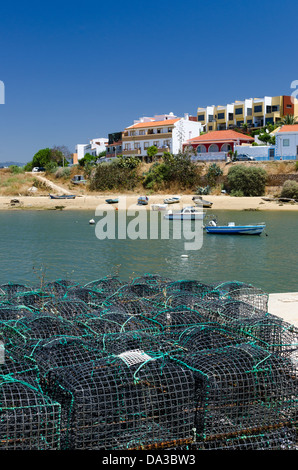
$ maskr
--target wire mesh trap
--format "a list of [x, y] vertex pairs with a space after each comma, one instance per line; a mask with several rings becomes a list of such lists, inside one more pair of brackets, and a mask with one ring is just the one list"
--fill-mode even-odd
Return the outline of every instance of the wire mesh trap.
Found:
[[196, 450], [297, 449], [297, 391], [298, 329], [268, 312], [268, 295], [252, 285], [234, 281], [208, 284], [200, 281], [188, 280], [174, 281], [167, 277], [147, 273], [124, 282], [111, 275], [83, 284], [70, 280], [58, 279], [38, 287], [9, 283], [0, 285], [0, 337], [5, 353], [0, 364], [0, 449], [45, 450], [96, 449], [163, 449]]

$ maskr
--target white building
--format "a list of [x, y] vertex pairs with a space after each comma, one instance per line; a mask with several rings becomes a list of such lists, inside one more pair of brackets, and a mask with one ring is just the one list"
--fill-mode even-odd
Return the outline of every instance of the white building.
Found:
[[203, 130], [201, 124], [195, 119], [186, 114], [182, 119], [173, 115], [173, 113], [158, 115], [151, 117], [144, 117], [134, 121], [134, 124], [126, 128], [122, 137], [122, 154], [125, 156], [132, 156], [136, 155], [142, 157], [146, 157], [148, 148], [152, 146], [157, 147], [158, 151], [157, 155], [161, 155], [165, 152], [169, 152], [175, 154], [182, 150], [183, 143], [192, 138], [199, 136], [201, 131]]
[[293, 125], [286, 125], [282, 126], [276, 134], [276, 140], [275, 149], [276, 159], [287, 160], [298, 160], [298, 123]]
[[96, 138], [98, 139], [94, 139], [90, 140], [89, 144], [77, 144], [76, 147], [76, 152], [78, 160], [78, 161], [82, 159], [88, 153], [94, 156], [98, 156], [102, 152], [106, 151], [106, 144], [108, 143], [108, 139], [104, 138]]

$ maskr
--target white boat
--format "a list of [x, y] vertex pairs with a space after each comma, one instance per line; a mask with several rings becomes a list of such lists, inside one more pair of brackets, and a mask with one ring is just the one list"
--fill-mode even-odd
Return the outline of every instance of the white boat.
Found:
[[156, 211], [162, 211], [167, 209], [168, 208], [168, 204], [151, 204], [151, 207], [150, 205], [151, 210]]
[[213, 204], [212, 202], [205, 200], [200, 196], [194, 196], [192, 199], [195, 204], [204, 208], [211, 208]]
[[174, 211], [169, 210], [164, 216], [165, 219], [174, 220], [201, 220], [205, 217], [206, 213], [207, 212], [200, 211], [195, 207], [191, 206], [190, 207], [186, 207], [180, 211]]
[[181, 197], [179, 196], [174, 196], [172, 197], [171, 197], [164, 199], [164, 203], [167, 204], [171, 204], [180, 202]]

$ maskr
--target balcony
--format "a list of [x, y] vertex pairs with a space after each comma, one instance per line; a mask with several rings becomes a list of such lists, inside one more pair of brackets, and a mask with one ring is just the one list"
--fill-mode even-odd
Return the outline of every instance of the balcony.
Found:
[[142, 135], [138, 135], [130, 136], [126, 133], [124, 133], [122, 141], [125, 142], [132, 141], [130, 142], [139, 141], [153, 139], [168, 139], [172, 138], [172, 132], [156, 133], [149, 133]]
[[132, 156], [141, 155], [141, 149], [139, 148], [137, 149], [126, 150], [126, 149], [122, 151], [122, 155], [125, 156]]

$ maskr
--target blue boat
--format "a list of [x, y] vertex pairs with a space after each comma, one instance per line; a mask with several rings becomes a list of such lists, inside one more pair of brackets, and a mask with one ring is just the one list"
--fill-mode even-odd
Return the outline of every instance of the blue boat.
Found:
[[266, 227], [265, 223], [252, 224], [246, 225], [237, 225], [233, 222], [228, 223], [227, 225], [218, 225], [216, 218], [213, 218], [205, 227], [206, 232], [210, 234], [218, 234], [251, 235], [260, 235], [264, 231]]
[[105, 200], [107, 204], [112, 204], [117, 203], [119, 202], [119, 198], [114, 198], [110, 199], [107, 199]]

